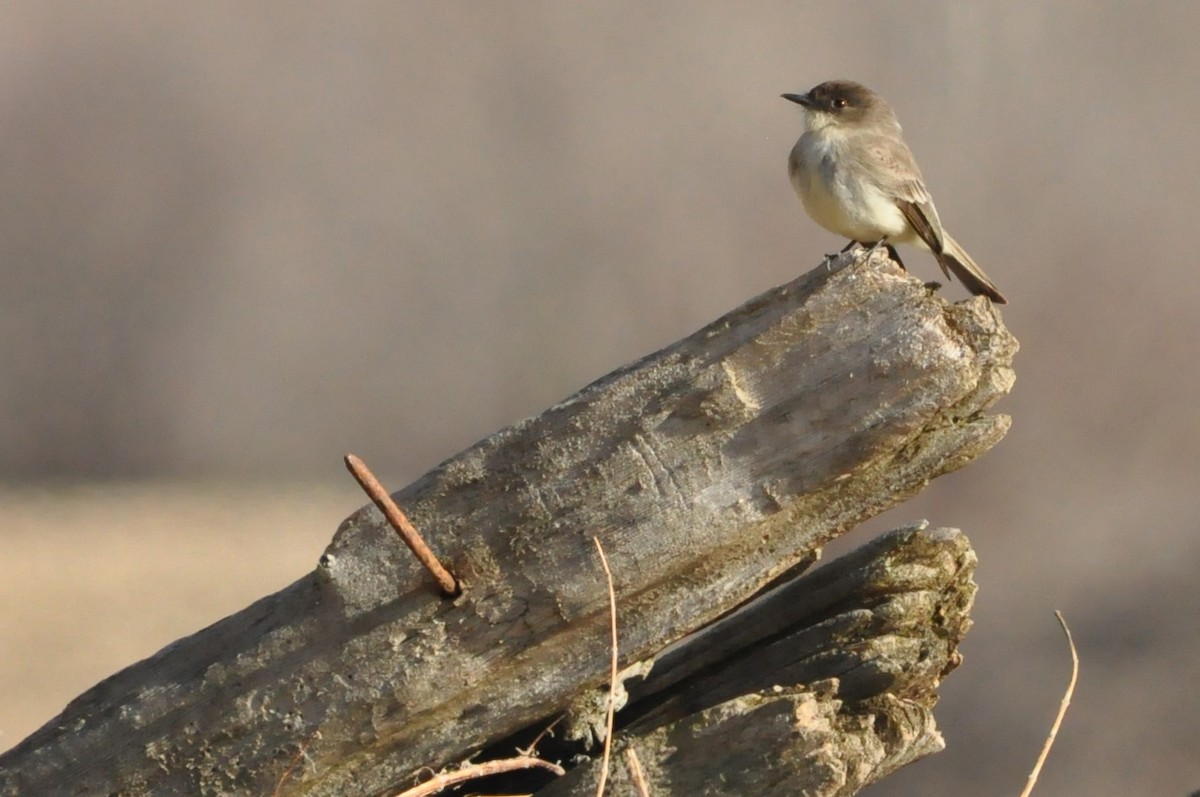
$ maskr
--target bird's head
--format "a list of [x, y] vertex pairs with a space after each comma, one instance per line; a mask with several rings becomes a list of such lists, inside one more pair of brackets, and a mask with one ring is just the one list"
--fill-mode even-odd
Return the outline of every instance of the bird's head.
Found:
[[884, 99], [867, 87], [853, 81], [835, 80], [821, 83], [805, 94], [782, 94], [783, 98], [801, 105], [805, 111], [807, 129], [815, 132], [827, 127], [845, 128], [869, 122], [875, 124], [896, 124], [894, 113]]

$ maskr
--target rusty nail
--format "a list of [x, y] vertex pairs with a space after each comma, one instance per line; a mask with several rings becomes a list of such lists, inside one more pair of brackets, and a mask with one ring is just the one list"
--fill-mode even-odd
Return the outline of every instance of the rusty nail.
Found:
[[440, 562], [422, 538], [419, 533], [382, 485], [362, 460], [354, 454], [347, 454], [344, 459], [346, 466], [364, 491], [381, 511], [389, 523], [421, 563], [432, 574], [445, 596], [452, 597], [459, 594], [459, 585], [453, 576]]

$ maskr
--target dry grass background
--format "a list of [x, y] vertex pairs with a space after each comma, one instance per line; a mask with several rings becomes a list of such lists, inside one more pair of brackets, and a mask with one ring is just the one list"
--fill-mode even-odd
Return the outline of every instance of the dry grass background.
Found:
[[353, 483], [337, 487], [323, 484], [243, 485], [191, 482], [143, 482], [51, 488], [0, 488], [0, 531], [14, 566], [10, 578], [0, 579], [0, 706], [0, 748], [7, 749], [60, 711], [67, 701], [102, 678], [290, 583], [312, 568], [338, 522], [361, 504], [361, 493]]
[[[963, 668], [947, 681], [939, 716], [950, 748], [877, 787], [879, 794], [1001, 793], [1019, 788], [1056, 708], [1069, 664], [1051, 610], [1064, 609], [1084, 657], [1079, 689], [1039, 793], [1182, 795], [1200, 786], [1196, 560], [1200, 557], [1197, 257], [1190, 236], [1200, 204], [1198, 6], [1185, 4], [974, 2], [546, 3], [6, 3], [0, 10], [0, 341], [0, 537], [7, 553], [0, 638], [0, 748], [13, 744], [99, 678], [295, 579], [313, 565], [340, 519], [364, 502], [338, 461], [353, 449], [396, 489], [446, 456], [810, 267], [840, 243], [803, 217], [783, 168], [800, 120], [779, 96], [834, 76], [860, 79], [892, 99], [949, 228], [1011, 298], [1004, 318], [1021, 341], [1011, 435], [993, 453], [847, 540], [918, 517], [967, 530], [980, 554], [980, 592]], [[937, 277], [932, 259], [913, 252], [906, 260], [919, 277]]]

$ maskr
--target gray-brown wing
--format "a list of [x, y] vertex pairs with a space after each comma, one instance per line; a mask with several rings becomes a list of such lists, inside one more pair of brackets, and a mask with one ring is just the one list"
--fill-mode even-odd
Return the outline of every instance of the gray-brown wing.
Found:
[[898, 198], [896, 202], [903, 215], [918, 235], [935, 254], [940, 254], [944, 249], [944, 233], [934, 207], [931, 201], [920, 203]]
[[862, 150], [872, 163], [865, 164], [881, 190], [893, 197], [906, 219], [920, 237], [934, 253], [943, 252], [945, 235], [937, 212], [914, 157], [901, 137], [880, 133], [864, 141]]

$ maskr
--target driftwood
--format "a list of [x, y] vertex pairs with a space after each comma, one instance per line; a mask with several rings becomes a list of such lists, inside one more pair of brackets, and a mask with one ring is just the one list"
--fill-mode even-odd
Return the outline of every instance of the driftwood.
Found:
[[[601, 539], [616, 579], [622, 666], [659, 659], [647, 678], [627, 678], [632, 701], [620, 715], [619, 743], [636, 747], [659, 789], [670, 766], [704, 766], [709, 780], [725, 776], [713, 752], [725, 749], [734, 768], [772, 748], [793, 765], [813, 766], [824, 739], [843, 739], [842, 789], [812, 793], [851, 794], [863, 771], [882, 773], [938, 746], [930, 710], [939, 678], [954, 665], [971, 595], [969, 546], [954, 532], [901, 531], [873, 545], [836, 576], [795, 577], [827, 541], [922, 489], [932, 478], [964, 465], [1002, 439], [1010, 421], [983, 411], [1011, 388], [1016, 343], [985, 299], [949, 305], [885, 259], [856, 252], [837, 258], [786, 286], [767, 292], [700, 331], [585, 388], [567, 401], [476, 444], [395, 495], [465, 591], [445, 600], [371, 505], [344, 521], [313, 574], [96, 685], [0, 760], [0, 794], [182, 794], [387, 795], [495, 744], [502, 748], [571, 709], [573, 731], [591, 727], [608, 671], [608, 599], [592, 538]], [[792, 600], [810, 608], [749, 640], [735, 618], [724, 621], [715, 643], [695, 641], [700, 672], [665, 648], [728, 614], [772, 582], [812, 597]], [[728, 792], [695, 790], [689, 793], [787, 793], [796, 767]], [[929, 554], [922, 563], [895, 570], [872, 592], [867, 575], [913, 555], [914, 546]], [[591, 771], [583, 763], [547, 790], [572, 795]]]

